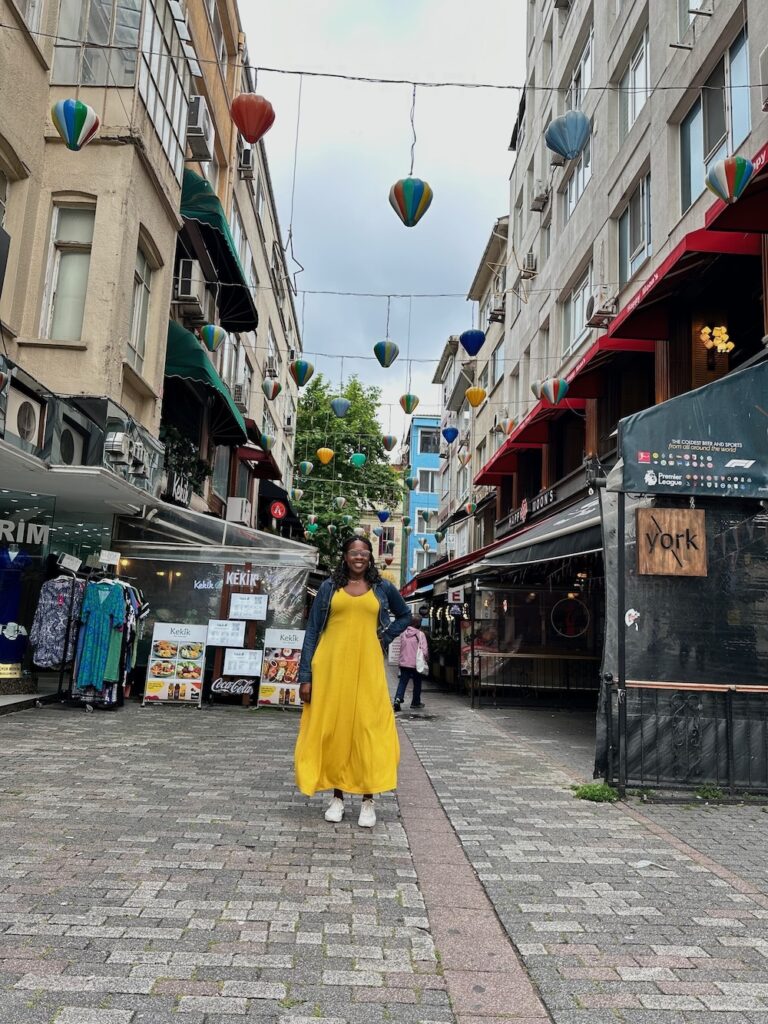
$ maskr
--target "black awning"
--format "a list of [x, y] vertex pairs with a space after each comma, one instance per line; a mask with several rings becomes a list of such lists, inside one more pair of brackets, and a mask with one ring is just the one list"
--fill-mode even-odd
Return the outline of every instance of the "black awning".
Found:
[[291, 504], [288, 492], [283, 488], [268, 479], [262, 479], [259, 483], [259, 490], [258, 494], [259, 500], [270, 501], [279, 501], [286, 505], [288, 513], [283, 522], [288, 525], [300, 526], [301, 522]]
[[480, 571], [486, 572], [509, 567], [548, 561], [602, 551], [602, 537], [599, 498], [594, 495], [555, 513], [542, 521], [519, 532], [507, 543], [495, 550], [480, 562], [474, 563], [465, 571], [469, 574]]

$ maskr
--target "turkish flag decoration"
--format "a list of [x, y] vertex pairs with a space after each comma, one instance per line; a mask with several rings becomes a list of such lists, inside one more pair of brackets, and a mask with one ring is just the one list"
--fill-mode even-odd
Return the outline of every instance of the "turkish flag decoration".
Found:
[[237, 96], [231, 106], [231, 116], [241, 135], [251, 144], [257, 143], [271, 127], [275, 119], [275, 113], [271, 103], [262, 96], [256, 94], [244, 93]]

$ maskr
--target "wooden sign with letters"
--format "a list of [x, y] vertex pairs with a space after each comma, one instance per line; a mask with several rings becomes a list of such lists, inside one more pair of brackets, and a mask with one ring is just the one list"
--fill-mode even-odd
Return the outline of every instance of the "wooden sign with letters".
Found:
[[689, 576], [707, 576], [707, 552], [705, 510], [678, 508], [638, 508], [636, 521], [638, 566], [638, 574]]

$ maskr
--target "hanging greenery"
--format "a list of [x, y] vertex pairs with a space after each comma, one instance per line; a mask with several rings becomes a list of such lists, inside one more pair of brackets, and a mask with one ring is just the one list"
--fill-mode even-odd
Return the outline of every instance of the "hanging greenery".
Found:
[[162, 425], [160, 431], [160, 440], [165, 444], [165, 466], [167, 471], [172, 471], [189, 479], [191, 487], [195, 493], [202, 494], [205, 481], [213, 472], [208, 462], [199, 457], [199, 446], [191, 440], [176, 427], [167, 425]]

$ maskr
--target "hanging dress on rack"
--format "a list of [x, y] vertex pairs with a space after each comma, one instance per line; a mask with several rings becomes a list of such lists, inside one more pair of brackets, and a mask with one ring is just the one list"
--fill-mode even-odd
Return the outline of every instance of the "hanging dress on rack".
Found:
[[[60, 576], [43, 584], [30, 633], [30, 643], [33, 649], [33, 663], [42, 668], [54, 668], [73, 659], [76, 631], [75, 624], [79, 618], [85, 585], [83, 580], [67, 576]], [[66, 655], [64, 651], [64, 643], [69, 632]]]
[[110, 647], [115, 631], [121, 630], [125, 622], [126, 610], [123, 591], [115, 582], [104, 581], [97, 583], [90, 583], [86, 590], [81, 612], [81, 628], [78, 643], [78, 657], [76, 671], [76, 686], [78, 690], [93, 688], [100, 692], [104, 689]]

